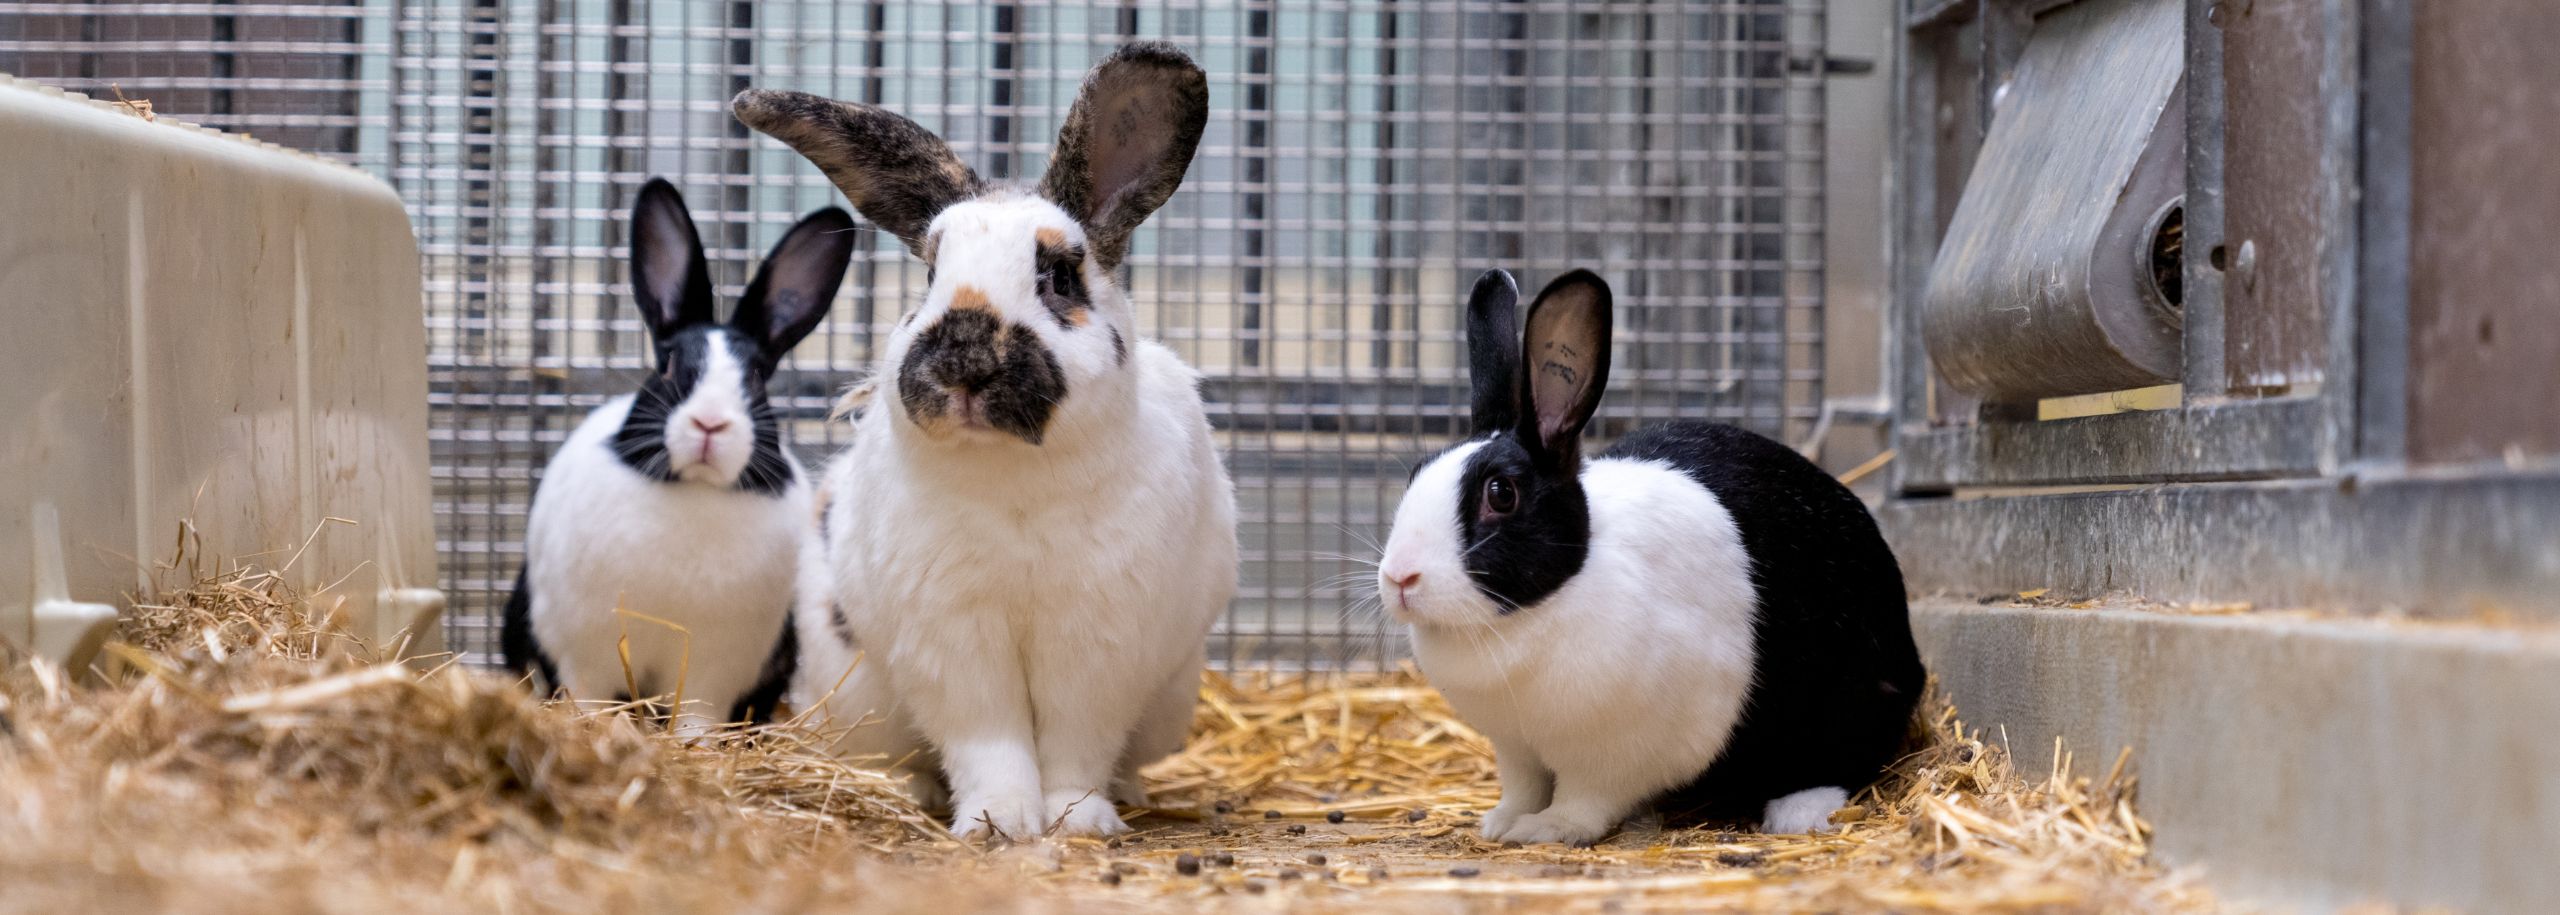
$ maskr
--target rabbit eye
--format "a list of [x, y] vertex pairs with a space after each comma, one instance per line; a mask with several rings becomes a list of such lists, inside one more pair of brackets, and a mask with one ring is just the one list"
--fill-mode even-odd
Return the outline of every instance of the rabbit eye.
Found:
[[1517, 509], [1518, 497], [1517, 486], [1514, 480], [1507, 476], [1498, 476], [1486, 480], [1483, 502], [1487, 510], [1496, 514], [1509, 514]]
[[1088, 323], [1091, 304], [1082, 274], [1083, 254], [1081, 248], [1067, 248], [1062, 250], [1042, 249], [1037, 280], [1037, 290], [1042, 303], [1060, 323], [1069, 326], [1081, 326]]

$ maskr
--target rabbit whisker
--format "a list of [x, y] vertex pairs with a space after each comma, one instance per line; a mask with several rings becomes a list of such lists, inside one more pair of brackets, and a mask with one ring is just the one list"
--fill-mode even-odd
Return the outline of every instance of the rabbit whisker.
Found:
[[1360, 531], [1341, 523], [1337, 522], [1331, 525], [1340, 532], [1360, 542], [1371, 551], [1377, 553], [1383, 553], [1383, 546], [1377, 541]]

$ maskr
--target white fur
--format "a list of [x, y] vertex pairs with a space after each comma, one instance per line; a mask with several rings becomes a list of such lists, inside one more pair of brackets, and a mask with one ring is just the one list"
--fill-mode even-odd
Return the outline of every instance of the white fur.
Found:
[[1841, 787], [1817, 787], [1803, 790], [1772, 800], [1766, 805], [1762, 828], [1763, 832], [1774, 834], [1808, 834], [1831, 831], [1837, 828], [1830, 822], [1829, 815], [1847, 805], [1848, 793]]
[[[948, 802], [942, 789], [938, 757], [894, 701], [883, 664], [842, 639], [834, 620], [835, 578], [821, 519], [816, 519], [801, 553], [795, 623], [801, 652], [792, 693], [794, 707], [809, 711], [812, 726], [834, 737], [833, 751], [840, 756], [905, 775], [909, 797], [925, 809], [939, 808]], [[843, 479], [849, 462], [831, 462], [819, 484], [823, 492], [845, 492], [854, 482]]]
[[[1753, 672], [1755, 599], [1737, 527], [1712, 493], [1660, 462], [1607, 459], [1588, 461], [1582, 475], [1591, 514], [1591, 543], [1582, 570], [1544, 601], [1507, 615], [1473, 586], [1461, 562], [1457, 488], [1468, 456], [1483, 445], [1471, 443], [1446, 453], [1419, 472], [1397, 511], [1381, 565], [1381, 585], [1389, 610], [1411, 626], [1418, 664], [1461, 716], [1494, 743], [1503, 797], [1484, 820], [1484, 835], [1495, 841], [1589, 843], [1604, 837], [1638, 805], [1699, 775], [1718, 756], [1741, 713]], [[1422, 578], [1400, 594], [1392, 582], [1417, 572]]]
[[[736, 381], [741, 368], [717, 345], [703, 380], [669, 420], [692, 435], [669, 442], [681, 481], [651, 480], [621, 462], [610, 445], [635, 399], [629, 394], [597, 408], [579, 425], [548, 465], [528, 518], [526, 551], [532, 632], [573, 698], [609, 699], [637, 680], [643, 694], [683, 695], [678, 728], [696, 734], [725, 719], [735, 701], [753, 687], [771, 654], [791, 604], [798, 547], [811, 512], [809, 488], [795, 460], [793, 484], [779, 497], [730, 488], [752, 449], [753, 429]], [[700, 461], [702, 436], [686, 420], [695, 415], [727, 416], [731, 425], [713, 438], [710, 461]], [[630, 648], [629, 678], [616, 643], [627, 635]], [[677, 448], [692, 448], [694, 458], [678, 458]]]
[[[880, 402], [858, 420], [840, 472], [831, 472], [826, 536], [834, 589], [870, 666], [886, 674], [896, 711], [938, 750], [951, 789], [956, 832], [1103, 834], [1126, 830], [1112, 803], [1143, 803], [1136, 767], [1178, 749], [1191, 717], [1209, 629], [1234, 593], [1236, 574], [1233, 495], [1197, 394], [1197, 375], [1166, 348], [1137, 339], [1129, 305], [1104, 272], [1085, 270], [1094, 312], [1084, 328], [1060, 328], [1036, 299], [1033, 232], [1048, 227], [1081, 242], [1079, 226], [1052, 203], [1027, 195], [1001, 195], [955, 204], [937, 217], [937, 279], [919, 313], [902, 323], [880, 355]], [[1034, 330], [1060, 362], [1067, 388], [1038, 447], [990, 429], [949, 421], [922, 428], [905, 413], [895, 374], [916, 334], [934, 323], [961, 284], [977, 288], [1006, 323]], [[1128, 362], [1113, 364], [1111, 327], [1126, 339]], [[832, 703], [840, 721], [861, 711], [841, 691]]]

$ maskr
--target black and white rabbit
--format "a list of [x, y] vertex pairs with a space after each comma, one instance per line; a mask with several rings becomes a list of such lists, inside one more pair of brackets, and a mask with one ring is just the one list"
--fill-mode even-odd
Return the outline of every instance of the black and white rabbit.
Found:
[[[501, 642], [507, 666], [520, 673], [538, 668], [549, 688], [586, 700], [681, 695], [678, 730], [696, 734], [718, 723], [768, 717], [786, 685], [798, 653], [790, 620], [799, 552], [811, 532], [812, 489], [765, 394], [780, 357], [818, 326], [845, 275], [856, 236], [850, 215], [832, 206], [802, 219], [771, 251], [725, 324], [715, 321], [713, 288], [698, 232], [677, 190], [661, 178], [644, 186], [632, 213], [630, 268], [635, 300], [654, 344], [655, 368], [636, 393], [603, 403], [576, 428], [547, 465], [527, 519], [525, 566], [505, 613]], [[617, 644], [629, 637], [628, 671]]]
[[1180, 186], [1208, 120], [1206, 75], [1176, 48], [1144, 42], [1123, 47], [1095, 66], [1065, 118], [1046, 173], [1036, 185], [987, 183], [922, 125], [877, 107], [792, 92], [747, 90], [732, 103], [739, 120], [794, 147], [834, 180], [865, 218], [901, 239], [930, 268], [927, 292], [879, 348], [877, 401], [856, 420], [847, 449], [830, 466], [823, 552], [832, 576], [834, 602], [804, 601], [805, 672], [804, 691], [825, 696], [833, 728], [860, 722], [841, 747], [918, 767], [938, 758], [960, 835], [1106, 834], [1127, 829], [1112, 804], [1144, 805], [1137, 767], [1178, 749], [1193, 716], [1209, 630], [1237, 587], [1235, 506], [1192, 371], [1170, 349], [1143, 338], [1118, 273], [1135, 229]]
[[1503, 794], [1482, 828], [1493, 841], [1594, 843], [1650, 801], [1668, 813], [1760, 821], [1769, 833], [1810, 832], [1893, 761], [1924, 683], [1897, 563], [1863, 504], [1845, 487], [1788, 447], [1730, 425], [1680, 421], [1638, 429], [1589, 462], [1578, 441], [1602, 394], [1610, 360], [1611, 292], [1595, 275], [1579, 270], [1553, 281], [1530, 308], [1524, 341], [1515, 314], [1517, 286], [1498, 269], [1476, 283], [1468, 313], [1473, 435], [1420, 466], [1398, 508], [1378, 571], [1383, 602], [1410, 630], [1421, 669], [1463, 717], [1493, 742]]

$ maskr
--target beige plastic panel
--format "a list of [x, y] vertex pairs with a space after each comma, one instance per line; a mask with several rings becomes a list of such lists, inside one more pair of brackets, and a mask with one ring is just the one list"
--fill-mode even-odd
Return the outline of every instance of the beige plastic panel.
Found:
[[[401, 203], [384, 183], [336, 162], [169, 120], [149, 123], [114, 106], [0, 75], [0, 314], [0, 514], [0, 637], [21, 644], [81, 644], [55, 634], [39, 639], [39, 603], [114, 604], [147, 584], [149, 564], [171, 556], [181, 521], [192, 518], [206, 554], [279, 566], [310, 539], [288, 574], [306, 592], [324, 588], [356, 631], [380, 639], [417, 625], [413, 649], [438, 650], [436, 572], [427, 459], [425, 354], [417, 248]], [[58, 515], [65, 595], [38, 595], [41, 514]]]

